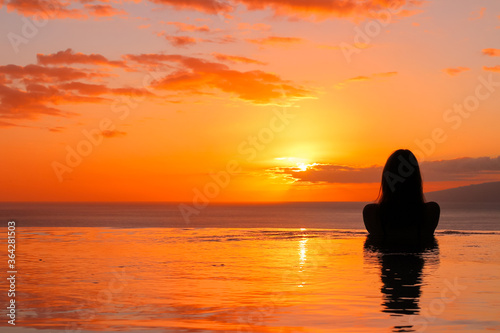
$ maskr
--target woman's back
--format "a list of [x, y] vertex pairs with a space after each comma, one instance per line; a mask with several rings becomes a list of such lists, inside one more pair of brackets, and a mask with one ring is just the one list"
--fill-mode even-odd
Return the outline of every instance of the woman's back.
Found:
[[426, 203], [423, 192], [423, 183], [418, 163], [412, 152], [406, 149], [400, 149], [391, 154], [384, 167], [382, 175], [381, 188], [378, 203], [367, 205], [363, 211], [363, 217], [366, 228], [371, 235], [392, 242], [404, 242], [408, 240], [424, 240], [432, 237], [439, 221], [440, 209], [438, 204], [434, 202]]
[[432, 236], [438, 224], [440, 213], [440, 208], [438, 204], [434, 202], [429, 202], [418, 205], [402, 204], [398, 205], [384, 204], [368, 204], [363, 211], [363, 217], [366, 228], [371, 236], [381, 237], [390, 240], [426, 239]]

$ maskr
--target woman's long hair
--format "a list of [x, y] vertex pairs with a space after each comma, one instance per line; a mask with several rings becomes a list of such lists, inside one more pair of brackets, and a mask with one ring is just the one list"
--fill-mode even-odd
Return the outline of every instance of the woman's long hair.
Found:
[[388, 205], [419, 205], [425, 202], [423, 191], [422, 179], [420, 169], [416, 158], [410, 150], [404, 149], [400, 149], [391, 154], [387, 161], [383, 170], [381, 185], [377, 202], [383, 206]]

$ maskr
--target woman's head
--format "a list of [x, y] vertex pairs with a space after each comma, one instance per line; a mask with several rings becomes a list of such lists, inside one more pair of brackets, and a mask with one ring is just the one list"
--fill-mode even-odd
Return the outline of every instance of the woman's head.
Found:
[[421, 172], [417, 160], [413, 153], [406, 149], [401, 149], [394, 152], [388, 159], [383, 170], [382, 179], [378, 202], [381, 203], [396, 203], [400, 204], [409, 203], [423, 203], [424, 199]]

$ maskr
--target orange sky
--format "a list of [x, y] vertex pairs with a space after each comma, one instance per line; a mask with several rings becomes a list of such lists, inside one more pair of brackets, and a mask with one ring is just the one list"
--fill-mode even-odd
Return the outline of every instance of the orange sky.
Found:
[[24, 1], [0, 0], [0, 19], [5, 38], [1, 39], [0, 71], [1, 201], [259, 201], [370, 201], [377, 196], [382, 165], [391, 152], [399, 148], [413, 149], [422, 165], [426, 191], [499, 179], [500, 67], [500, 2], [491, 0], [477, 2], [463, 1], [373, 0], [365, 1], [305, 0], [222, 0]]

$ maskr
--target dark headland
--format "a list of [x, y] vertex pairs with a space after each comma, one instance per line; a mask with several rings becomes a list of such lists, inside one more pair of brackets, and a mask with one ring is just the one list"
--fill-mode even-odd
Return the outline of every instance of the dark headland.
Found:
[[465, 186], [444, 190], [424, 193], [427, 201], [446, 202], [495, 202], [500, 203], [500, 182], [489, 182], [485, 183]]

